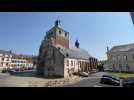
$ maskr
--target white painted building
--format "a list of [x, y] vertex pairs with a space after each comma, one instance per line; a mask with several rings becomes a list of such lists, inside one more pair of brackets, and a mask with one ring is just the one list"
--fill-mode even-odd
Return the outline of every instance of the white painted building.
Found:
[[0, 50], [0, 69], [3, 69], [5, 67], [11, 67], [11, 63], [12, 59], [11, 61], [12, 57], [11, 51], [8, 51]]
[[12, 58], [12, 64], [11, 62], [12, 67], [18, 67], [18, 68], [22, 67], [26, 67], [27, 63], [26, 64], [26, 59], [18, 58]]
[[21, 55], [15, 54], [10, 51], [0, 50], [0, 70], [2, 70], [4, 68], [14, 68], [29, 67], [33, 67], [34, 64], [33, 63], [32, 56]]

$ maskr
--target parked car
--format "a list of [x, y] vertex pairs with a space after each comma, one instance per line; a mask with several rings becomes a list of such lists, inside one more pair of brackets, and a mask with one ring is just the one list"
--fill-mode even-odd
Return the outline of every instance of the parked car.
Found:
[[119, 86], [120, 84], [120, 80], [116, 78], [109, 75], [103, 75], [100, 81], [100, 83], [105, 84]]
[[123, 82], [123, 87], [134, 87], [134, 78], [132, 77], [130, 78], [124, 79]]
[[84, 72], [80, 72], [80, 74], [79, 72], [80, 76], [87, 77], [89, 76], [88, 73]]
[[7, 73], [8, 72], [7, 69], [3, 69], [2, 72], [3, 73]]

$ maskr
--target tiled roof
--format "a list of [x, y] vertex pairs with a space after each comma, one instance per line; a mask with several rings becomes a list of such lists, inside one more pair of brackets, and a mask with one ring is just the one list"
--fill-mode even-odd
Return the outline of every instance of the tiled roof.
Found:
[[109, 51], [112, 52], [125, 51], [130, 51], [128, 50], [134, 49], [134, 43], [130, 44], [123, 45], [115, 46]]
[[66, 57], [70, 58], [83, 59], [88, 59], [92, 56], [90, 55], [88, 55], [90, 54], [86, 51], [82, 49], [78, 48], [74, 48], [68, 49], [63, 48], [59, 50], [61, 51], [60, 52]]

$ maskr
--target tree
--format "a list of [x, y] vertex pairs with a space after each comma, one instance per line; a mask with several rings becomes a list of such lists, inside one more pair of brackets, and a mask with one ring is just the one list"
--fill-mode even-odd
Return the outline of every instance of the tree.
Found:
[[97, 67], [98, 71], [104, 71], [103, 65], [105, 64], [102, 63], [100, 64], [98, 64]]

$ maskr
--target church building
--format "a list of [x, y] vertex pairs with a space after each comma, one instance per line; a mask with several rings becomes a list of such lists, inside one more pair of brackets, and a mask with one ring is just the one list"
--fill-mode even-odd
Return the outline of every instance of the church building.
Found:
[[39, 74], [45, 76], [43, 77], [55, 76], [67, 78], [72, 77], [74, 73], [84, 72], [88, 72], [94, 69], [96, 69], [97, 65], [97, 59], [93, 57], [85, 50], [81, 48], [80, 49], [80, 44], [78, 40], [75, 41], [74, 47], [70, 47], [69, 44], [69, 32], [68, 32], [64, 30], [60, 27], [60, 22], [61, 21], [57, 20], [55, 22], [54, 28], [53, 26], [47, 33], [46, 31], [46, 35], [42, 41], [41, 45], [39, 49], [39, 54], [38, 59], [37, 70]]

